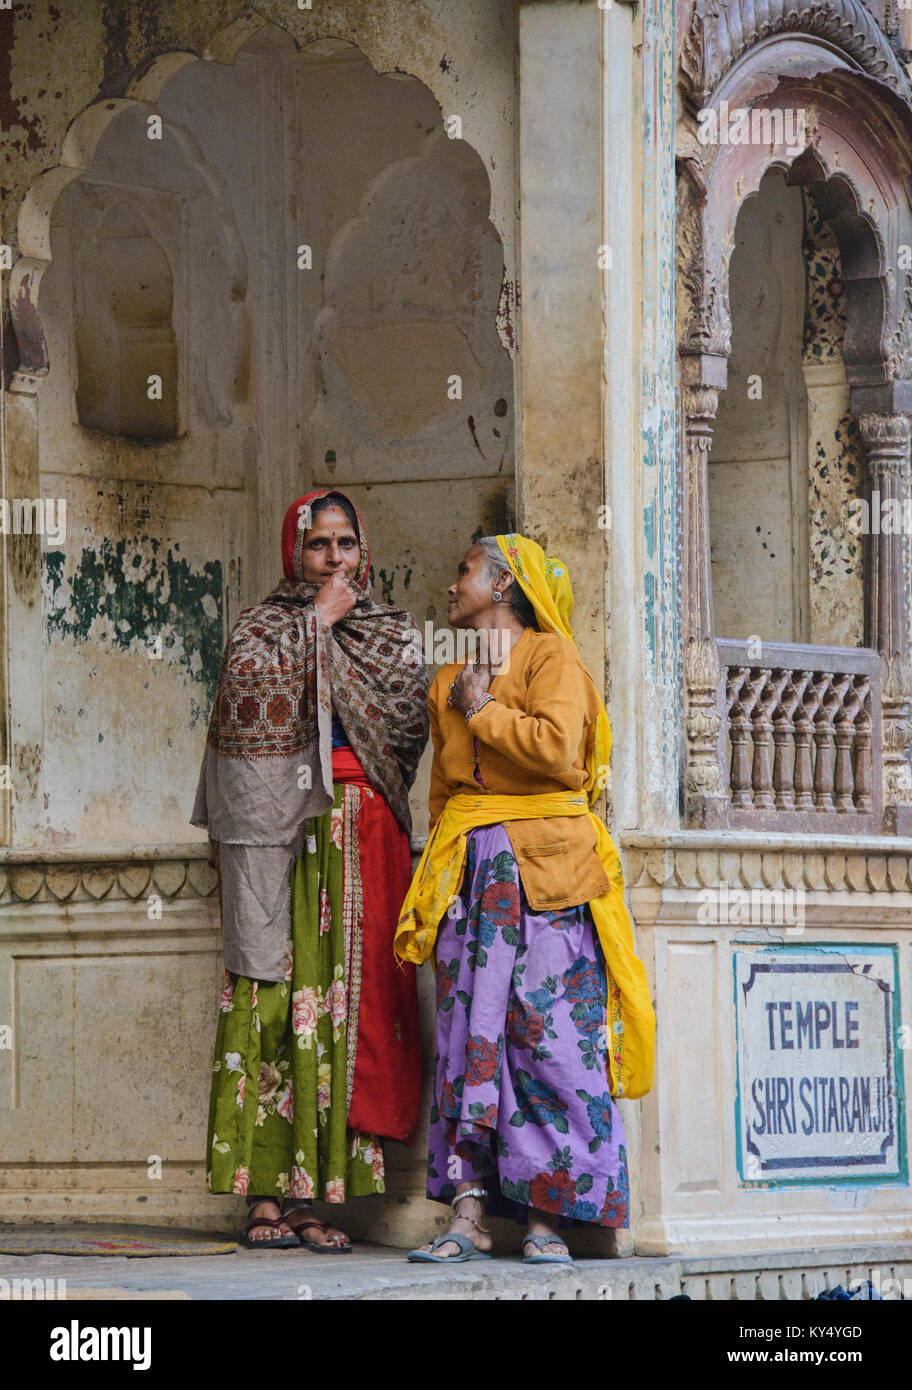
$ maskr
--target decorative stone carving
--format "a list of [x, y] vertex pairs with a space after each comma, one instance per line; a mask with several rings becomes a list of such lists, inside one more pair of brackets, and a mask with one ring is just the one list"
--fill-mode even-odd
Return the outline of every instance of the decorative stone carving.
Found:
[[698, 845], [665, 847], [661, 852], [644, 843], [630, 844], [621, 839], [628, 889], [692, 889], [719, 887], [720, 881], [749, 889], [773, 889], [781, 882], [790, 889], [803, 888], [807, 891], [847, 891], [858, 894], [887, 892], [895, 894], [912, 894], [912, 853], [879, 854], [863, 848], [849, 848], [839, 853], [807, 848], [773, 850], [733, 849], [731, 840], [721, 840], [711, 849], [704, 831]]
[[891, 338], [888, 363], [891, 380], [903, 380], [912, 378], [912, 275], [907, 273], [904, 289], [903, 305]]
[[[882, 705], [883, 727], [884, 797], [887, 819], [896, 826], [897, 806], [912, 803], [912, 770], [909, 763], [909, 746], [912, 735], [912, 686], [910, 682], [909, 631], [910, 627], [909, 596], [905, 580], [905, 551], [909, 541], [901, 527], [888, 533], [873, 525], [868, 540], [868, 572], [866, 588], [866, 644], [880, 653], [883, 669]], [[879, 511], [886, 513], [887, 506], [902, 518], [910, 498], [910, 441], [912, 437], [912, 422], [907, 414], [898, 413], [860, 414], [859, 430], [867, 452], [868, 477]], [[912, 817], [912, 804], [906, 815]]]
[[726, 71], [753, 45], [776, 34], [804, 35], [818, 39], [848, 55], [858, 67], [909, 101], [910, 81], [884, 33], [860, 0], [812, 0], [806, 4], [797, 4], [792, 0], [696, 0], [687, 34], [682, 43], [680, 64], [684, 91], [696, 106], [703, 106]]
[[[684, 643], [685, 725], [687, 741], [686, 790], [686, 816], [691, 823], [703, 823], [711, 809], [722, 815], [727, 804], [718, 765], [719, 715], [717, 707], [717, 694], [720, 672], [718, 651], [714, 633], [709, 538], [707, 463], [712, 439], [712, 425], [718, 406], [718, 392], [712, 387], [698, 386], [684, 390], [685, 431], [684, 525], [685, 541], [685, 626]], [[715, 808], [707, 807], [707, 801], [715, 802]]]
[[717, 642], [723, 675], [720, 684], [722, 711], [732, 751], [726, 758], [724, 734], [719, 748], [720, 766], [732, 803], [729, 825], [817, 833], [826, 830], [878, 833], [881, 827], [881, 783], [879, 761], [875, 769], [873, 748], [880, 748], [880, 655], [867, 649], [764, 644], [762, 656], [752, 651], [751, 643], [725, 639]]
[[679, 179], [677, 218], [678, 297], [677, 315], [680, 326], [679, 344], [681, 352], [729, 356], [731, 348], [731, 326], [724, 292], [720, 287], [717, 275], [706, 273], [702, 201], [693, 171], [689, 166]]
[[29, 858], [25, 863], [15, 863], [15, 851], [6, 851], [7, 869], [0, 872], [0, 907], [22, 902], [66, 902], [135, 901], [154, 893], [165, 899], [207, 899], [218, 893], [218, 874], [207, 863], [207, 847], [202, 845], [199, 856], [142, 858], [119, 860], [42, 861]]

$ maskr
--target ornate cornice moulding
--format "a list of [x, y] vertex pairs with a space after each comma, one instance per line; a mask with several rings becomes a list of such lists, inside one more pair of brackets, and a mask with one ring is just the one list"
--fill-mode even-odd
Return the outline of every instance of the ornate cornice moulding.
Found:
[[805, 889], [810, 892], [835, 892], [912, 894], [912, 841], [886, 845], [880, 840], [858, 838], [841, 847], [832, 839], [786, 844], [745, 838], [740, 844], [735, 836], [693, 835], [676, 844], [671, 834], [663, 844], [657, 836], [632, 834], [620, 839], [628, 889], [698, 889], [716, 887], [722, 882], [747, 888]]
[[0, 850], [0, 907], [25, 903], [62, 903], [116, 901], [134, 901], [156, 895], [163, 899], [206, 899], [217, 895], [218, 873], [208, 862], [208, 847], [203, 845], [147, 846], [129, 848], [62, 850]]

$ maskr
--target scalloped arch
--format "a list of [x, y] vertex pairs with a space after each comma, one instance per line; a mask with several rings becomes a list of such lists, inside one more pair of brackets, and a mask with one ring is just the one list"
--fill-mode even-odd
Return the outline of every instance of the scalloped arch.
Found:
[[[176, 52], [161, 56], [127, 86], [128, 97], [99, 100], [80, 112], [69, 125], [61, 145], [60, 164], [40, 174], [26, 191], [19, 208], [17, 225], [20, 254], [10, 272], [10, 315], [19, 349], [19, 361], [10, 390], [33, 394], [40, 387], [49, 370], [47, 347], [41, 321], [41, 284], [51, 261], [51, 222], [57, 202], [68, 185], [91, 169], [100, 142], [113, 123], [126, 113], [145, 109], [150, 111], [165, 84], [188, 65], [201, 61], [194, 54]], [[232, 273], [231, 296], [235, 301], [243, 298], [246, 286], [246, 260], [227, 194], [201, 154], [192, 136], [180, 126], [168, 125], [169, 132], [222, 210], [222, 228]]]
[[[250, 8], [218, 31], [200, 54], [175, 49], [141, 65], [127, 82], [124, 97], [99, 99], [77, 114], [64, 135], [58, 164], [38, 175], [26, 191], [19, 208], [17, 224], [20, 253], [9, 274], [9, 296], [12, 327], [19, 350], [19, 362], [9, 389], [30, 394], [38, 391], [49, 370], [47, 347], [40, 317], [40, 284], [51, 261], [50, 228], [55, 204], [68, 184], [91, 168], [99, 142], [113, 122], [126, 111], [144, 107], [151, 110], [166, 84], [186, 67], [203, 61], [232, 65], [254, 35], [267, 28], [279, 31], [300, 52], [325, 52], [350, 48], [363, 52], [355, 42], [337, 35], [325, 35], [299, 44], [287, 28]], [[227, 198], [222, 195], [213, 173], [200, 158], [193, 162], [226, 209], [225, 229], [236, 268], [232, 293], [235, 299], [243, 296], [246, 273], [243, 248]], [[191, 136], [177, 126], [167, 127], [190, 150], [196, 148]], [[410, 73], [382, 73], [371, 63], [378, 75], [421, 81]], [[480, 154], [470, 136], [463, 137]]]
[[847, 58], [854, 65], [912, 104], [912, 84], [879, 25], [860, 0], [815, 0], [799, 7], [793, 0], [695, 0], [691, 21], [681, 47], [680, 66], [684, 91], [698, 105], [704, 105], [726, 72], [751, 48], [778, 35], [804, 36]]
[[781, 78], [765, 90], [764, 100], [778, 107], [801, 107], [814, 113], [804, 152], [785, 157], [770, 146], [755, 143], [709, 146], [704, 160], [693, 156], [689, 145], [679, 160], [678, 243], [678, 298], [679, 350], [685, 355], [727, 357], [731, 347], [728, 302], [728, 261], [738, 212], [770, 167], [781, 166], [790, 181], [813, 187], [826, 206], [820, 209], [837, 234], [849, 289], [849, 318], [844, 349], [848, 377], [853, 390], [912, 381], [912, 352], [894, 348], [898, 333], [907, 341], [906, 276], [896, 273], [899, 246], [912, 244], [912, 210], [906, 173], [912, 145], [910, 109], [888, 90], [868, 84], [844, 67], [815, 77]]

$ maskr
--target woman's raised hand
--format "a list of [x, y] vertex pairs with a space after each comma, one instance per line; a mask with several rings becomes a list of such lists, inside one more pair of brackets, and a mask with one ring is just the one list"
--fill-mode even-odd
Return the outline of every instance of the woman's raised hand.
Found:
[[350, 612], [357, 600], [356, 592], [341, 572], [336, 572], [321, 587], [315, 600], [322, 622], [327, 626], [331, 626]]
[[493, 674], [489, 664], [483, 663], [476, 668], [470, 664], [465, 665], [451, 684], [447, 703], [464, 714], [473, 702], [489, 690]]

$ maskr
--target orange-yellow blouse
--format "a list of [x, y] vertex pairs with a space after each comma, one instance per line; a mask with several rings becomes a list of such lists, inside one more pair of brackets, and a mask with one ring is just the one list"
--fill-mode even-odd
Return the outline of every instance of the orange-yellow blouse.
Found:
[[[429, 807], [432, 830], [449, 796], [459, 793], [526, 795], [581, 789], [587, 782], [586, 760], [600, 703], [595, 686], [574, 645], [559, 635], [526, 628], [511, 651], [507, 671], [493, 678], [489, 691], [493, 697], [467, 724], [463, 713], [446, 705], [450, 684], [462, 666], [453, 662], [442, 668], [431, 685], [429, 707], [434, 752]], [[570, 816], [505, 823], [528, 901], [533, 910], [556, 909], [587, 901], [609, 890], [609, 879], [597, 854], [592, 823], [588, 817]]]

